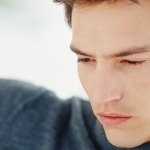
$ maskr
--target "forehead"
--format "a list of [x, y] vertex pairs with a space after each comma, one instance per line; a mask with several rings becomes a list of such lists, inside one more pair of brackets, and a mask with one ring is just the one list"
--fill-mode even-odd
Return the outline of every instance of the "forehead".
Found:
[[80, 46], [83, 50], [83, 47], [90, 49], [90, 50], [95, 49], [104, 49], [106, 52], [106, 49], [116, 50], [117, 49], [125, 49], [126, 45], [128, 47], [136, 46], [140, 46], [144, 44], [148, 45], [150, 42], [150, 28], [149, 30], [150, 22], [150, 2], [143, 1], [139, 3], [141, 4], [140, 5], [136, 4], [123, 3], [117, 3], [113, 4], [103, 3], [87, 7], [74, 7], [72, 14], [72, 30], [73, 34], [72, 41], [73, 45], [75, 45]]

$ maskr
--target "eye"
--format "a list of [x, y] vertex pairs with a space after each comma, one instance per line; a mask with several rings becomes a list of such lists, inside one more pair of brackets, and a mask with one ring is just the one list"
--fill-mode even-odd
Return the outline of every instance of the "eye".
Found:
[[145, 61], [146, 60], [138, 61], [132, 61], [126, 60], [122, 60], [121, 63], [122, 63], [134, 66], [140, 65], [144, 63]]
[[90, 58], [79, 58], [78, 57], [77, 62], [81, 62], [87, 64], [85, 63], [90, 63], [94, 61], [96, 61]]

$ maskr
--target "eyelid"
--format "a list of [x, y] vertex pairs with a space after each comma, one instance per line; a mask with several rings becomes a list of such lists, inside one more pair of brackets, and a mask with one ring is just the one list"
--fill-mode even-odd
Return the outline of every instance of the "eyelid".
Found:
[[122, 60], [120, 63], [124, 65], [130, 66], [137, 67], [145, 63], [147, 61], [145, 60], [136, 61]]

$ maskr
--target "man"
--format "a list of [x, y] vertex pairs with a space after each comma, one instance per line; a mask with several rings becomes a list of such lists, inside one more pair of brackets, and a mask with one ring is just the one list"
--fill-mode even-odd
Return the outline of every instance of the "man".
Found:
[[142, 150], [150, 150], [150, 58], [150, 32], [149, 28], [150, 24], [150, 1], [142, 0], [137, 1], [133, 0], [116, 1], [106, 0], [101, 1], [85, 0], [55, 0], [55, 2], [64, 3], [67, 18], [73, 34], [71, 45], [71, 50], [77, 54], [78, 58], [78, 70], [80, 80], [89, 98], [92, 110], [88, 102], [82, 100], [76, 97], [73, 97], [65, 101], [61, 101], [54, 93], [41, 87], [37, 87], [31, 84], [10, 80], [0, 80], [0, 86], [1, 101], [0, 108], [1, 115], [0, 124], [0, 148], [3, 150], [89, 150], [121, 150], [125, 149]]
[[94, 114], [103, 126], [108, 140], [110, 143], [118, 147], [136, 147], [146, 142], [150, 143], [150, 39], [150, 32], [149, 28], [150, 24], [150, 2], [145, 0], [136, 1], [136, 0], [113, 1], [109, 0], [94, 0], [96, 1], [88, 0], [63, 0], [66, 8], [66, 15], [68, 22], [72, 29], [73, 34], [72, 38], [71, 49], [78, 55], [78, 71], [80, 80], [89, 98]]

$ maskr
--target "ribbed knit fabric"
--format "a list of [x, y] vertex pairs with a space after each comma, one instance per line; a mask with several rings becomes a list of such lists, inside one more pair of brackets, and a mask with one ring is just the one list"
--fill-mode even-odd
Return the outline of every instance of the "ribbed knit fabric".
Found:
[[[76, 97], [72, 97], [64, 101], [56, 96], [53, 92], [44, 88], [36, 86], [32, 84], [24, 82], [14, 80], [0, 79], [0, 150], [126, 150], [115, 147], [108, 142], [105, 136], [103, 128], [97, 120], [93, 114], [91, 107], [88, 101], [85, 101], [80, 98]], [[132, 148], [132, 150], [150, 150], [150, 143], [146, 143], [136, 148]]]

